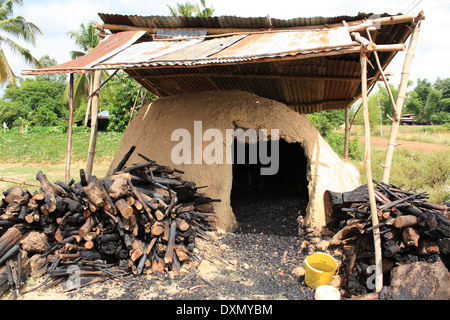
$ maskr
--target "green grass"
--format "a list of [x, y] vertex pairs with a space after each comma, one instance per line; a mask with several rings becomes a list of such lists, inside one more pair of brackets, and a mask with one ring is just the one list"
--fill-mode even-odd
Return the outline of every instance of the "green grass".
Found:
[[[61, 133], [57, 132], [44, 134], [43, 133], [35, 132], [24, 134], [11, 130], [12, 131], [0, 132], [0, 163], [18, 163], [25, 164], [29, 163], [52, 164], [58, 164], [65, 163], [67, 150], [68, 137], [67, 133]], [[112, 160], [122, 137], [123, 133], [107, 132], [98, 132], [95, 163], [99, 163]], [[72, 162], [84, 161], [87, 157], [90, 136], [90, 132], [74, 132], [72, 140]]]
[[[450, 200], [450, 158], [447, 151], [438, 151], [428, 154], [422, 152], [412, 151], [408, 149], [400, 148], [395, 151], [391, 170], [390, 183], [397, 186], [404, 185], [404, 188], [414, 187], [418, 192], [425, 191], [429, 194], [429, 202], [440, 204]], [[382, 181], [383, 169], [381, 164], [384, 164], [385, 152], [385, 148], [373, 148], [371, 156], [372, 158], [372, 164], [373, 180]], [[363, 184], [367, 182], [365, 175], [364, 161], [356, 163], [359, 167]]]
[[[64, 180], [64, 171], [66, 158], [67, 134], [54, 130], [32, 130], [27, 134], [22, 134], [17, 131], [12, 130], [4, 132], [0, 131], [0, 165], [0, 176], [13, 177], [35, 182], [36, 171], [42, 170], [48, 177], [50, 181]], [[436, 203], [442, 203], [450, 200], [450, 158], [447, 151], [443, 151], [426, 154], [402, 148], [398, 148], [395, 152], [392, 166], [390, 182], [395, 185], [411, 186], [420, 191], [427, 191], [430, 197], [429, 201]], [[106, 173], [124, 134], [111, 132], [99, 132], [98, 136], [94, 170], [94, 174], [101, 177]], [[85, 130], [76, 130], [73, 135], [71, 178], [78, 179], [79, 169], [84, 168], [88, 150], [90, 133]], [[402, 126], [399, 133], [407, 133], [417, 137], [421, 135], [432, 135], [436, 141], [443, 141], [450, 136], [449, 129], [442, 126]], [[385, 148], [374, 146], [372, 150], [372, 164], [373, 176], [375, 180], [381, 181], [383, 169], [380, 164], [384, 163]], [[364, 161], [353, 161], [360, 167], [363, 183], [366, 183], [364, 172]], [[0, 191], [13, 185], [0, 183]], [[361, 129], [356, 126], [352, 131]], [[388, 127], [383, 130], [388, 133]]]
[[[36, 181], [36, 175], [38, 171], [44, 172], [50, 181], [65, 181], [65, 168], [68, 137], [67, 133], [60, 132], [57, 130], [46, 130], [43, 132], [35, 129], [26, 134], [21, 134], [16, 130], [12, 130], [4, 132], [0, 131], [0, 176], [17, 178], [27, 181]], [[94, 163], [93, 174], [102, 177], [106, 174], [117, 150], [123, 134], [112, 132], [99, 132], [98, 134], [95, 159]], [[76, 130], [73, 135], [72, 144], [72, 150], [71, 169], [70, 176], [79, 182], [79, 169], [85, 169], [90, 137], [90, 133], [86, 130]], [[0, 190], [6, 190], [16, 185], [4, 182], [0, 182]], [[26, 186], [26, 190], [33, 191], [37, 188]]]

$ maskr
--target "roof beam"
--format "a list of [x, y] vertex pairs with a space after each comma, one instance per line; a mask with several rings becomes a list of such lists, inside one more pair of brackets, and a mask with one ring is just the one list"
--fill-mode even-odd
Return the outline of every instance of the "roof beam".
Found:
[[336, 76], [323, 76], [293, 75], [271, 75], [249, 74], [238, 74], [216, 73], [179, 73], [175, 74], [155, 75], [145, 75], [152, 79], [159, 79], [175, 77], [221, 77], [232, 78], [255, 79], [266, 79], [270, 80], [273, 79], [298, 80], [321, 81], [329, 81], [360, 82], [360, 77]]

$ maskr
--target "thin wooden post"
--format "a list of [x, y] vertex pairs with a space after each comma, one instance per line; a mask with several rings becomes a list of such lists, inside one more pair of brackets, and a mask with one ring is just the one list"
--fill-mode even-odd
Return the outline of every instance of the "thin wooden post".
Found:
[[92, 103], [92, 98], [91, 94], [93, 91], [93, 87], [94, 83], [93, 78], [93, 72], [91, 71], [85, 76], [89, 79], [88, 84], [88, 93], [89, 95], [88, 100], [85, 117], [84, 124], [85, 128], [86, 126], [87, 128], [89, 119]]
[[[92, 98], [91, 123], [91, 127], [90, 142], [87, 160], [86, 173], [87, 177], [92, 176], [94, 159], [95, 157], [96, 144], [97, 140], [98, 128], [98, 112], [99, 92], [97, 92]], [[100, 87], [101, 79], [101, 71], [94, 71], [94, 91]]]
[[73, 129], [74, 99], [74, 74], [70, 72], [70, 89], [69, 110], [69, 114], [68, 135], [68, 139], [67, 150], [66, 161], [65, 180], [66, 184], [68, 184], [70, 180], [71, 154], [72, 156], [72, 133]]
[[[373, 226], [378, 225], [378, 219], [374, 188], [373, 183], [371, 163], [371, 152], [370, 125], [368, 104], [367, 75], [367, 57], [365, 52], [361, 50], [361, 66], [362, 88], [362, 102], [364, 119], [365, 137], [365, 168], [370, 201], [371, 217]], [[375, 228], [373, 231], [375, 258], [375, 288], [376, 292], [380, 292], [383, 285], [382, 261], [381, 238], [379, 234], [379, 228]]]
[[383, 166], [383, 177], [382, 181], [387, 184], [389, 182], [392, 163], [393, 156], [396, 145], [396, 141], [399, 128], [402, 110], [406, 95], [412, 62], [417, 44], [420, 31], [420, 25], [418, 24], [414, 29], [412, 35], [406, 56], [404, 64], [400, 86], [396, 104], [394, 107], [394, 115], [392, 120], [389, 143], [388, 144], [386, 153], [385, 162]]
[[349, 149], [349, 141], [350, 125], [350, 121], [349, 116], [350, 106], [348, 106], [345, 110], [345, 133], [344, 152], [343, 157], [344, 159], [348, 159]]

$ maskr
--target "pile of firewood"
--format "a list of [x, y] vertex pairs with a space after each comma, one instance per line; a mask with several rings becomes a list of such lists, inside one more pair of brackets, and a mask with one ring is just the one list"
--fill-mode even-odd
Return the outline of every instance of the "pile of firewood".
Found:
[[335, 218], [329, 226], [338, 230], [331, 240], [329, 249], [340, 247], [343, 251], [343, 259], [341, 270], [344, 281], [343, 286], [349, 295], [360, 295], [368, 292], [367, 279], [374, 274], [374, 270], [368, 267], [375, 264], [374, 259], [373, 230], [378, 228], [382, 243], [382, 257], [384, 284], [389, 283], [389, 273], [396, 266], [417, 261], [432, 261], [441, 258], [448, 259], [450, 252], [450, 222], [449, 218], [450, 208], [446, 205], [440, 205], [427, 202], [427, 192], [417, 192], [412, 189], [406, 189], [373, 181], [376, 185], [375, 192], [378, 216], [380, 223], [374, 227], [371, 222], [369, 198], [367, 185], [362, 186], [350, 192], [340, 193], [326, 191], [324, 197], [325, 211], [327, 215]]
[[[69, 268], [74, 265], [78, 266], [83, 274], [122, 275], [125, 271], [129, 274], [156, 273], [178, 275], [182, 264], [192, 258], [196, 237], [209, 238], [206, 231], [213, 230], [217, 219], [211, 203], [216, 201], [201, 194], [195, 184], [181, 179], [183, 172], [160, 165], [141, 155], [146, 162], [123, 169], [133, 149], [114, 171], [112, 175], [99, 179], [94, 176], [86, 178], [84, 171], [80, 169], [80, 182], [72, 181], [68, 184], [60, 182], [51, 183], [42, 172], [38, 172], [37, 177], [41, 185], [40, 189], [32, 194], [21, 187], [12, 188], [6, 191], [0, 205], [0, 295], [10, 285], [20, 288], [23, 282], [23, 269], [20, 273], [23, 252], [37, 256], [31, 259], [31, 272], [37, 274], [46, 274], [51, 277], [66, 277], [71, 274]], [[6, 271], [2, 274], [1, 269], [6, 263]]]

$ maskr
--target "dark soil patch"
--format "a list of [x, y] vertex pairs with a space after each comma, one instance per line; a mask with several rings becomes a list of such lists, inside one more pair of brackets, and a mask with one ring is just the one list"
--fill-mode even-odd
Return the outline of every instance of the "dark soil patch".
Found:
[[[292, 273], [292, 270], [301, 265], [304, 258], [301, 253], [300, 247], [302, 240], [299, 234], [299, 227], [298, 220], [301, 212], [304, 212], [306, 205], [305, 201], [296, 197], [285, 197], [274, 199], [254, 195], [240, 200], [232, 206], [240, 226], [235, 232], [226, 234], [218, 241], [221, 246], [216, 253], [220, 255], [220, 260], [227, 262], [226, 268], [219, 268], [218, 276], [213, 280], [207, 282], [196, 276], [182, 286], [186, 288], [204, 285], [193, 293], [179, 295], [177, 298], [184, 299], [215, 299], [219, 298], [232, 299], [273, 299], [306, 300], [313, 299], [314, 291], [304, 285], [300, 279]], [[223, 250], [224, 246], [228, 249]]]
[[[314, 291], [306, 286], [301, 278], [291, 273], [296, 267], [301, 266], [305, 257], [300, 247], [304, 239], [300, 235], [298, 221], [300, 214], [305, 212], [306, 202], [295, 197], [287, 197], [275, 199], [256, 197], [251, 197], [233, 207], [240, 225], [236, 232], [221, 234], [211, 234], [215, 239], [211, 242], [199, 238], [196, 254], [197, 260], [192, 261], [192, 267], [178, 277], [171, 279], [166, 275], [157, 275], [133, 277], [129, 276], [124, 280], [112, 279], [79, 289], [62, 296], [69, 299], [124, 300], [253, 300], [314, 300]], [[213, 271], [205, 273], [200, 266], [204, 260], [213, 266]]]

